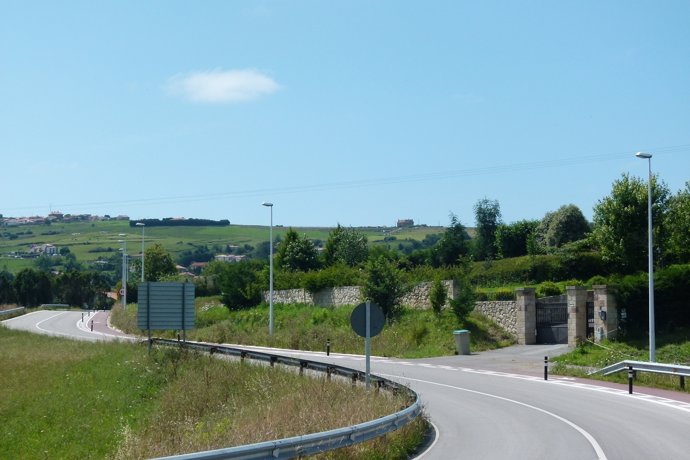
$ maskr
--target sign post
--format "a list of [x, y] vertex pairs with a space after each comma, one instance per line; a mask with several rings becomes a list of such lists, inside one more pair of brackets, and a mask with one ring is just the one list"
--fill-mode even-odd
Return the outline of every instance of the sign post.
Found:
[[360, 336], [365, 338], [365, 350], [366, 372], [365, 376], [366, 388], [369, 389], [370, 385], [370, 367], [371, 345], [371, 338], [379, 334], [382, 330], [385, 323], [385, 317], [382, 310], [378, 305], [374, 304], [367, 300], [366, 302], [358, 305], [353, 311], [351, 315], [351, 324], [354, 331]]
[[151, 330], [182, 330], [184, 339], [186, 342], [186, 329], [193, 329], [195, 322], [194, 295], [194, 285], [190, 283], [160, 282], [146, 282], [139, 285], [138, 328], [148, 331], [149, 345], [149, 352], [151, 348]]

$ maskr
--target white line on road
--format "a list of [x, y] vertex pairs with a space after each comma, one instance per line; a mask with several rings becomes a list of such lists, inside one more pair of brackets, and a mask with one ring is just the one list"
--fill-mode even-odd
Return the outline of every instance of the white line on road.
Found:
[[377, 374], [386, 377], [399, 378], [411, 381], [448, 388], [489, 397], [516, 404], [545, 414], [555, 418], [570, 426], [581, 434], [590, 444], [596, 453], [598, 460], [607, 460], [605, 453], [594, 437], [585, 430], [576, 424], [556, 414], [532, 405], [525, 403], [500, 396], [464, 388], [435, 382], [388, 374]]

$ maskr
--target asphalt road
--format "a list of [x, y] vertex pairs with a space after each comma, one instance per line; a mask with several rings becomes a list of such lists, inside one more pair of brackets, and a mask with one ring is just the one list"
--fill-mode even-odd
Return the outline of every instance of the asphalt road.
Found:
[[[544, 355], [556, 356], [566, 350], [563, 346], [517, 346], [505, 349], [471, 355], [415, 360], [372, 358], [372, 373], [405, 383], [419, 393], [432, 422], [437, 430], [437, 438], [426, 452], [419, 456], [425, 460], [440, 459], [608, 459], [613, 460], [690, 458], [690, 395], [672, 392], [637, 388], [632, 396], [628, 394], [627, 387], [613, 384], [595, 384], [568, 378], [551, 377], [546, 382], [543, 377]], [[287, 350], [271, 350], [276, 353], [303, 357], [364, 370], [364, 358], [360, 356], [295, 352]]]
[[[543, 359], [545, 355], [554, 356], [564, 351], [562, 346], [519, 346], [471, 355], [415, 360], [372, 358], [372, 372], [407, 384], [419, 393], [437, 433], [429, 448], [419, 456], [425, 460], [442, 459], [605, 459], [616, 460], [645, 459], [690, 459], [690, 396], [686, 394], [637, 388], [634, 395], [629, 395], [626, 387], [613, 384], [594, 384], [567, 378], [550, 377], [548, 381], [543, 380]], [[43, 311], [4, 321], [5, 326], [53, 335], [70, 336], [83, 340], [110, 340], [122, 338], [121, 334], [107, 328], [106, 313], [98, 313], [81, 321], [81, 312]], [[360, 356], [304, 352], [258, 348], [283, 355], [305, 357], [364, 370], [364, 358]], [[90, 320], [94, 320], [94, 332], [90, 330]]]
[[7, 320], [1, 321], [3, 325], [10, 328], [48, 335], [89, 341], [110, 340], [130, 340], [134, 338], [108, 327], [107, 321], [110, 312], [43, 310], [33, 312]]

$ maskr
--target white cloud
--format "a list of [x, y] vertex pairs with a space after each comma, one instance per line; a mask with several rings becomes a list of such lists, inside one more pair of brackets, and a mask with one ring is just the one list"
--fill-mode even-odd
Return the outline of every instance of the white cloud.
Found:
[[173, 94], [179, 95], [194, 102], [209, 103], [229, 103], [253, 100], [261, 96], [276, 92], [280, 87], [273, 79], [253, 69], [199, 72], [182, 75], [177, 75], [169, 79], [167, 89]]

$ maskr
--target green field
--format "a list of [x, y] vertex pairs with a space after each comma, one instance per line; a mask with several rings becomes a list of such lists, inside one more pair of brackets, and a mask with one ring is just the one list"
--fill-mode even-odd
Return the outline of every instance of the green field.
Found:
[[[141, 232], [139, 227], [130, 227], [128, 221], [98, 221], [94, 222], [57, 223], [49, 225], [29, 225], [14, 227], [0, 227], [0, 269], [4, 268], [14, 273], [24, 268], [33, 266], [33, 259], [13, 257], [12, 253], [29, 251], [32, 245], [51, 244], [59, 248], [66, 247], [74, 254], [79, 262], [87, 264], [95, 262], [100, 257], [109, 257], [118, 254], [122, 244], [117, 241], [123, 239], [127, 241], [127, 252], [133, 257], [141, 253]], [[211, 248], [215, 245], [223, 247], [230, 245], [242, 246], [246, 244], [254, 246], [269, 240], [269, 226], [231, 225], [223, 227], [174, 226], [174, 227], [153, 226], [145, 228], [145, 244], [160, 243], [175, 258], [184, 251], [193, 250], [195, 246], [207, 246]], [[428, 234], [441, 233], [445, 230], [441, 227], [417, 227], [402, 229], [378, 227], [365, 227], [356, 229], [365, 234], [371, 244], [381, 244], [386, 236], [395, 247], [407, 240], [423, 240]], [[298, 233], [307, 235], [311, 240], [320, 240], [324, 245], [332, 228], [294, 227]], [[282, 238], [289, 227], [273, 227], [274, 239]]]

